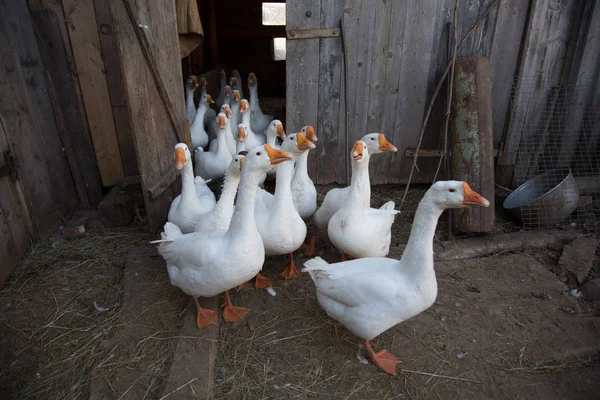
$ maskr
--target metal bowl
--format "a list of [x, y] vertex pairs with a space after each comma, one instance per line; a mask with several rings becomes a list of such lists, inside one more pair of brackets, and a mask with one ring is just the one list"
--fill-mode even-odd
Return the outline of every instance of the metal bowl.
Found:
[[514, 219], [527, 227], [535, 228], [552, 226], [562, 221], [572, 214], [578, 205], [579, 197], [579, 190], [570, 169], [566, 167], [548, 171], [531, 179], [520, 186], [505, 199], [503, 206]]

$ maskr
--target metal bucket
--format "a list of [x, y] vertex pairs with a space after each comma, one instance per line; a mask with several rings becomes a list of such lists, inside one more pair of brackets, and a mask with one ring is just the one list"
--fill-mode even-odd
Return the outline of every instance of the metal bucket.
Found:
[[562, 221], [572, 214], [577, 207], [579, 199], [579, 190], [570, 169], [566, 167], [548, 171], [531, 179], [520, 186], [505, 199], [503, 206], [514, 219], [527, 227], [534, 228], [549, 227]]

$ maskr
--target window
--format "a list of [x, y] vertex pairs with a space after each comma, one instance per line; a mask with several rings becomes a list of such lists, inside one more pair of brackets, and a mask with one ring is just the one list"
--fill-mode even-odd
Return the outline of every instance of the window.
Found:
[[273, 56], [273, 60], [277, 61], [286, 60], [286, 38], [284, 37], [277, 37], [273, 39], [273, 50], [272, 52]]
[[277, 26], [281, 26], [286, 24], [286, 3], [262, 3], [262, 24], [265, 25]]

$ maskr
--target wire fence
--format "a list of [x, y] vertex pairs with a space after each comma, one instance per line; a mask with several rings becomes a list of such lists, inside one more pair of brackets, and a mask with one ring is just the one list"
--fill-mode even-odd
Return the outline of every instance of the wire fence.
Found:
[[514, 105], [511, 120], [518, 121], [521, 136], [514, 174], [514, 184], [518, 187], [505, 202], [505, 208], [523, 223], [525, 227], [533, 229], [543, 228], [568, 227], [590, 232], [600, 233], [600, 95], [597, 91], [595, 82], [590, 82], [549, 86], [537, 79], [522, 78], [513, 86], [512, 99]]

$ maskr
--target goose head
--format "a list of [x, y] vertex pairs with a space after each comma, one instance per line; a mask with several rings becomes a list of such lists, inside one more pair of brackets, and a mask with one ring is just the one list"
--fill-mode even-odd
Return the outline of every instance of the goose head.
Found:
[[220, 113], [224, 113], [225, 114], [227, 118], [231, 118], [232, 112], [230, 106], [227, 104], [223, 104], [221, 107]]
[[369, 150], [367, 143], [361, 140], [355, 142], [351, 151], [351, 162], [354, 164], [361, 164], [368, 161], [370, 157]]
[[315, 132], [314, 127], [310, 125], [309, 125], [302, 127], [301, 131], [306, 137], [308, 139], [313, 143], [318, 141], [318, 139]]
[[206, 94], [202, 96], [201, 101], [202, 102], [207, 104], [207, 105], [215, 103], [214, 102], [214, 101], [211, 96], [212, 95]]
[[230, 97], [231, 95], [232, 90], [230, 86], [228, 85], [226, 85], [224, 90], [225, 94], [226, 97]]
[[436, 205], [442, 209], [453, 208], [458, 208], [478, 206], [488, 207], [490, 205], [489, 201], [471, 189], [468, 183], [463, 181], [439, 181], [434, 183], [428, 191], [428, 195], [432, 196]]
[[199, 80], [199, 86], [203, 89], [205, 89], [207, 85], [207, 82], [205, 78], [203, 77], [202, 76]]
[[[243, 113], [249, 110], [249, 104], [248, 100], [244, 99], [243, 98], [240, 102], [240, 112]], [[238, 93], [239, 95], [239, 92]]]
[[238, 88], [238, 83], [237, 78], [233, 77], [231, 77], [230, 81], [230, 85], [233, 90], [237, 90]]
[[239, 142], [244, 142], [246, 137], [247, 128], [244, 124], [240, 123], [239, 125], [238, 123], [237, 140]]
[[243, 167], [243, 161], [246, 155], [238, 154], [233, 157], [231, 162], [227, 170], [227, 176], [232, 176], [239, 177]]
[[234, 89], [233, 91], [232, 98], [234, 102], [240, 102], [241, 99], [239, 90]]
[[219, 78], [225, 80], [226, 78], [226, 73], [223, 68], [219, 69], [218, 74], [219, 74]]
[[227, 122], [227, 116], [226, 114], [221, 112], [217, 116], [217, 126], [221, 129], [225, 129]]
[[194, 89], [199, 86], [197, 77], [194, 75], [190, 75], [187, 80], [186, 83], [186, 88], [190, 89]]
[[383, 133], [371, 133], [364, 136], [360, 140], [366, 143], [369, 149], [370, 154], [375, 154], [385, 152], [396, 152], [397, 148], [388, 141]]
[[257, 80], [256, 76], [252, 71], [248, 76], [248, 86], [251, 87], [257, 87]]
[[278, 136], [281, 138], [285, 138], [286, 134], [281, 121], [276, 119], [276, 120], [271, 121], [267, 129], [267, 133], [266, 136], [269, 137]]
[[185, 143], [178, 143], [175, 147], [174, 157], [175, 161], [175, 165], [177, 170], [181, 170], [191, 158], [191, 154], [188, 147]]
[[280, 149], [291, 154], [296, 155], [300, 154], [307, 150], [314, 149], [316, 146], [309, 140], [306, 137], [302, 132], [297, 133], [293, 133], [287, 136], [283, 142]]
[[243, 167], [244, 171], [248, 170], [253, 171], [258, 171], [262, 173], [266, 172], [274, 165], [293, 159], [293, 155], [281, 150], [277, 150], [268, 144], [265, 144], [248, 151], [243, 163]]

